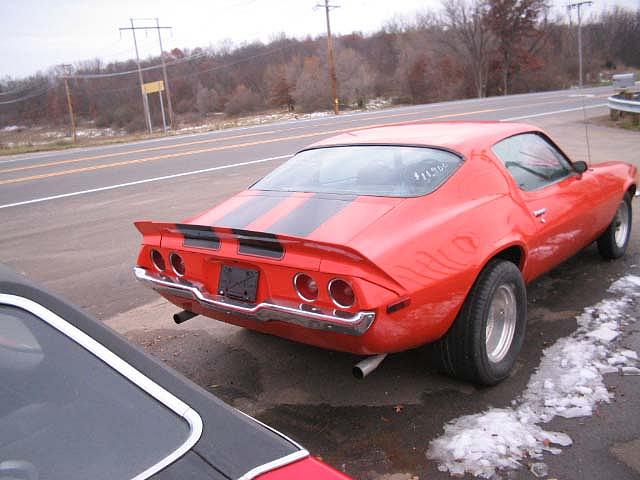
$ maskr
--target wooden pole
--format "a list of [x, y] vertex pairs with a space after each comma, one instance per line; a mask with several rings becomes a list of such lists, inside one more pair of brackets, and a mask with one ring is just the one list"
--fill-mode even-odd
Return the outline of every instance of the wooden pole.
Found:
[[68, 76], [69, 72], [68, 69], [71, 65], [62, 65], [65, 70], [64, 82], [67, 102], [69, 116], [71, 125], [72, 138], [73, 144], [77, 143], [76, 123], [75, 118], [69, 85], [68, 82]]
[[332, 88], [332, 94], [333, 110], [336, 115], [339, 113], [339, 102], [337, 90], [337, 78], [334, 59], [333, 47], [330, 23], [330, 15], [329, 13], [330, 9], [329, 0], [325, 0], [326, 25], [327, 27], [327, 36], [328, 56], [329, 72]]

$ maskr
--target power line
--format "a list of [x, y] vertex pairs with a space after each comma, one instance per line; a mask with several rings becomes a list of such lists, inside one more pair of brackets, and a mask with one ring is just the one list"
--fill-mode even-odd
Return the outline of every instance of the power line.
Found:
[[270, 50], [269, 51], [247, 57], [241, 59], [227, 64], [219, 65], [196, 72], [174, 76], [174, 78], [182, 78], [186, 77], [193, 76], [230, 67], [258, 58], [270, 55], [286, 49], [288, 47], [278, 47], [278, 48]]
[[[138, 73], [138, 69], [125, 71], [99, 74], [79, 74], [71, 75], [70, 78], [82, 79], [105, 78], [123, 76]], [[177, 59], [171, 62], [166, 63], [166, 66], [170, 66], [209, 56], [209, 54], [205, 52], [201, 52], [190, 56]], [[156, 70], [162, 68], [162, 64], [145, 67], [141, 67], [141, 72]]]
[[[219, 65], [195, 72], [172, 76], [174, 78], [183, 78], [231, 67], [254, 59], [270, 55], [284, 50], [288, 48], [288, 46], [283, 46], [257, 54], [242, 58], [236, 61]], [[121, 74], [112, 73], [114, 74], [100, 74], [78, 75], [73, 75], [69, 78], [82, 79], [107, 78]], [[203, 57], [212, 57], [207, 53], [202, 53], [189, 58], [192, 60]], [[143, 68], [140, 70], [145, 71], [153, 69], [160, 69], [162, 65], [154, 65], [156, 66]], [[168, 62], [166, 66], [172, 66], [182, 62]], [[134, 71], [120, 72], [129, 74], [138, 72], [136, 70], [132, 70]]]
[[[281, 51], [286, 50], [289, 46], [283, 46], [260, 53], [245, 57], [235, 61], [219, 65], [202, 70], [178, 75], [172, 75], [172, 78], [179, 79], [191, 77], [211, 72], [228, 68], [259, 58], [271, 55]], [[119, 76], [123, 73], [129, 74], [132, 73], [137, 73], [137, 69], [132, 71], [115, 73], [109, 74], [91, 74], [87, 75], [69, 74], [66, 78], [81, 80], [87, 80]], [[16, 103], [37, 97], [57, 88], [57, 86], [50, 86], [38, 92], [14, 100], [0, 102], [0, 105], [4, 105]], [[134, 86], [129, 86], [94, 92], [94, 95], [99, 95], [116, 92], [131, 90], [138, 87]], [[192, 60], [210, 55], [205, 53], [200, 53], [180, 60]], [[161, 64], [156, 66], [143, 68], [140, 70], [144, 71], [162, 68]], [[167, 62], [167, 66], [175, 65], [183, 62]], [[65, 76], [60, 77], [65, 79]]]
[[22, 93], [27, 91], [32, 87], [26, 87], [28, 88], [17, 89], [9, 91], [4, 92], [0, 92], [0, 96], [13, 95]]
[[40, 87], [29, 86], [25, 87], [20, 87], [13, 90], [2, 92], [0, 92], [0, 96], [13, 95], [20, 94], [28, 91], [35, 88], [42, 88]]
[[12, 104], [28, 100], [45, 94], [52, 90], [54, 90], [58, 87], [54, 86], [52, 86], [44, 89], [39, 92], [28, 95], [15, 99], [7, 101], [4, 101], [0, 102], [0, 105], [5, 105]]

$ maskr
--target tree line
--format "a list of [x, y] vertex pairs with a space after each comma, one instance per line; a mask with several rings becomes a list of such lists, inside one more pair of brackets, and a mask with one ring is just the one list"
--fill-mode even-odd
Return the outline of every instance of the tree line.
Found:
[[[546, 0], [445, 0], [440, 11], [428, 11], [390, 20], [378, 31], [370, 34], [352, 33], [334, 37], [339, 99], [343, 108], [363, 107], [370, 98], [383, 97], [398, 103], [418, 103], [567, 88], [578, 83], [576, 24], [568, 22], [566, 16], [553, 15]], [[306, 112], [330, 109], [332, 104], [326, 59], [326, 37], [289, 38], [283, 34], [267, 43], [258, 42], [239, 46], [226, 45], [214, 48], [175, 49], [165, 54], [174, 109], [179, 123], [193, 124], [215, 115], [235, 116], [273, 109]], [[76, 63], [69, 83], [75, 111], [80, 122], [132, 132], [145, 130], [135, 61], [105, 63], [96, 59]], [[586, 83], [598, 83], [608, 74], [640, 67], [640, 11], [617, 8], [591, 16], [583, 23], [584, 69]], [[64, 85], [54, 69], [25, 78], [0, 80], [0, 126], [60, 126], [69, 122]], [[144, 82], [161, 80], [160, 57], [142, 61]], [[160, 108], [152, 95], [150, 102], [154, 125], [160, 124]]]

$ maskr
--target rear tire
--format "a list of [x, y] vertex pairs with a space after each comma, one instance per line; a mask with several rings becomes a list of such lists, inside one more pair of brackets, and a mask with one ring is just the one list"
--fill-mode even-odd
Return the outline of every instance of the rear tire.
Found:
[[482, 385], [495, 385], [508, 376], [515, 362], [525, 337], [527, 304], [526, 288], [521, 274], [517, 266], [511, 262], [500, 259], [494, 259], [489, 262], [479, 275], [455, 321], [445, 336], [433, 345], [434, 359], [442, 371], [454, 377]]
[[626, 193], [621, 202], [611, 223], [606, 230], [597, 240], [597, 244], [600, 255], [605, 259], [611, 260], [622, 257], [626, 252], [631, 232], [632, 220], [632, 214], [631, 197], [629, 193]]

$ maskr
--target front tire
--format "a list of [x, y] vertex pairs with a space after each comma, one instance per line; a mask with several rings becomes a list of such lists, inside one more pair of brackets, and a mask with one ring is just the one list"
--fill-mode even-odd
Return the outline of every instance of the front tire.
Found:
[[516, 265], [506, 260], [494, 259], [489, 262], [479, 275], [454, 323], [445, 336], [433, 345], [434, 357], [439, 367], [446, 373], [457, 378], [483, 385], [495, 385], [508, 376], [515, 362], [524, 340], [526, 325], [526, 289], [521, 273]]
[[632, 214], [631, 197], [629, 193], [626, 193], [621, 202], [611, 223], [606, 230], [597, 240], [597, 244], [600, 255], [605, 259], [611, 260], [622, 257], [626, 252], [631, 233], [632, 219]]

